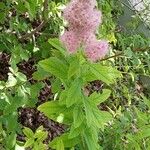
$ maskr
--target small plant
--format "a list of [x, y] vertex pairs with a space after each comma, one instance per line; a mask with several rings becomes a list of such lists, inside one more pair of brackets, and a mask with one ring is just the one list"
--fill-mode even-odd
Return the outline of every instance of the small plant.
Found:
[[46, 150], [47, 148], [46, 144], [43, 143], [44, 140], [46, 140], [48, 134], [46, 130], [45, 132], [42, 126], [40, 126], [36, 131], [34, 134], [33, 131], [29, 128], [24, 127], [26, 128], [24, 128], [23, 133], [25, 134], [26, 138], [25, 137], [26, 141], [26, 142], [24, 146], [26, 148], [32, 148], [32, 150]]
[[[111, 114], [107, 111], [102, 111], [98, 109], [98, 105], [106, 100], [110, 95], [111, 91], [105, 88], [102, 93], [94, 93], [90, 95], [86, 92], [85, 88], [88, 83], [95, 80], [100, 80], [104, 82], [109, 85], [115, 82], [115, 79], [121, 77], [120, 72], [110, 67], [104, 66], [100, 63], [91, 63], [96, 61], [105, 56], [105, 55], [108, 50], [108, 43], [105, 41], [99, 41], [96, 39], [95, 32], [98, 26], [101, 21], [101, 13], [94, 8], [96, 5], [96, 0], [80, 1], [78, 0], [70, 2], [64, 11], [64, 15], [65, 19], [69, 22], [69, 27], [67, 31], [62, 35], [60, 39], [71, 55], [68, 55], [63, 48], [59, 40], [55, 39], [50, 39], [49, 42], [58, 50], [60, 54], [39, 62], [39, 66], [43, 68], [45, 71], [50, 73], [55, 76], [55, 80], [59, 83], [53, 83], [53, 88], [56, 84], [56, 87], [57, 100], [51, 101], [41, 105], [38, 109], [51, 119], [60, 123], [66, 124], [68, 126], [68, 130], [64, 134], [59, 137], [55, 138], [50, 144], [51, 148], [59, 150], [59, 149], [72, 148], [76, 146], [80, 149], [96, 150], [100, 150], [99, 139], [99, 129], [103, 130], [106, 123], [112, 119]], [[63, 85], [63, 89], [59, 88]], [[76, 50], [81, 49], [78, 51]], [[91, 62], [87, 61], [90, 60]]]
[[54, 100], [43, 104], [37, 109], [42, 112], [51, 119], [57, 122], [61, 123], [66, 124], [68, 128], [64, 134], [59, 137], [55, 138], [51, 143], [50, 141], [50, 147], [54, 149], [58, 149], [64, 147], [64, 148], [68, 147], [70, 148], [76, 146], [80, 147], [80, 149], [99, 150], [100, 146], [98, 142], [99, 129], [104, 130], [106, 123], [112, 120], [111, 114], [107, 111], [102, 111], [98, 109], [98, 105], [106, 100], [110, 95], [111, 91], [108, 89], [103, 89], [103, 93], [98, 93], [94, 92], [94, 93], [90, 95], [86, 92], [85, 88], [88, 83], [95, 80], [100, 80], [109, 85], [114, 83], [116, 79], [121, 77], [121, 73], [114, 68], [110, 67], [104, 66], [100, 63], [92, 63], [88, 61], [83, 56], [81, 51], [77, 53], [72, 55], [68, 55], [62, 47], [58, 39], [50, 39], [49, 41], [55, 48], [55, 56], [41, 61], [39, 62], [39, 66], [51, 74], [55, 77], [55, 81], [52, 85], [52, 89], [54, 89], [56, 95]]

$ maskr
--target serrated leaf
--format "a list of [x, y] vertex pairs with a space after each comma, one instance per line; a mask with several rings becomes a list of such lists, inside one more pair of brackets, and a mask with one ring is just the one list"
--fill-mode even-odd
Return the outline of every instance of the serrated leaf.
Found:
[[81, 107], [75, 107], [73, 111], [73, 115], [74, 123], [73, 121], [74, 125], [75, 129], [76, 128], [80, 126], [82, 123], [84, 119], [84, 115], [83, 111]]
[[68, 139], [76, 138], [74, 137], [79, 137], [79, 136], [85, 129], [86, 127], [83, 123], [82, 125], [76, 128], [76, 126], [75, 128], [73, 124], [71, 127], [70, 132], [68, 137], [70, 138]]
[[90, 95], [89, 100], [95, 104], [96, 105], [98, 105], [106, 100], [107, 100], [111, 93], [111, 91], [107, 89], [103, 89], [103, 93], [99, 93], [95, 92]]
[[68, 79], [72, 77], [72, 76], [76, 74], [79, 69], [79, 61], [76, 59], [74, 59], [70, 64], [68, 72]]
[[44, 60], [39, 62], [39, 64], [45, 71], [49, 72], [55, 76], [60, 79], [67, 79], [68, 75], [67, 73], [68, 71], [68, 66], [62, 61], [57, 58], [53, 57], [52, 57], [48, 59], [46, 59]]
[[66, 103], [67, 107], [69, 107], [76, 103], [77, 102], [81, 101], [81, 97], [82, 99], [81, 94], [81, 80], [80, 79], [76, 79], [73, 83], [72, 81], [72, 84], [68, 90], [67, 93]]
[[59, 102], [57, 101], [49, 101], [51, 102], [47, 102], [43, 104], [38, 107], [38, 110], [42, 112], [48, 117], [51, 119], [53, 118], [53, 115], [56, 115], [56, 118], [60, 113], [64, 112], [65, 108], [64, 106], [59, 105]]
[[105, 111], [100, 111], [95, 104], [94, 104], [87, 100], [84, 100], [85, 111], [86, 115], [86, 120], [88, 127], [94, 126], [93, 125], [93, 123], [96, 127], [97, 125], [97, 128], [101, 128], [103, 131], [104, 127], [105, 123], [106, 123], [110, 120], [111, 120], [112, 117], [111, 117], [110, 113], [109, 113]]
[[113, 83], [117, 80], [116, 79], [121, 77], [122, 76], [120, 72], [114, 68], [105, 66], [103, 66], [99, 63], [92, 63], [94, 64], [90, 64], [90, 72], [95, 76], [95, 80], [101, 80], [107, 84], [108, 84], [108, 85]]
[[87, 146], [89, 150], [99, 150], [98, 137], [98, 132], [94, 127], [90, 127], [92, 128], [89, 128], [85, 131], [84, 136], [85, 141]]
[[85, 112], [86, 116], [86, 118], [87, 126], [90, 127], [91, 126], [93, 122], [91, 122], [95, 119], [93, 114], [92, 109], [90, 105], [90, 104], [86, 98], [84, 101]]
[[51, 83], [52, 91], [54, 93], [56, 93], [60, 91], [61, 89], [62, 81], [61, 83], [60, 79], [55, 79], [55, 81]]

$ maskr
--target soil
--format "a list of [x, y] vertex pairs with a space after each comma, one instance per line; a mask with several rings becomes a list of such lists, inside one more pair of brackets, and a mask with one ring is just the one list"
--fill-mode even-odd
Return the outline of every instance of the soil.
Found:
[[5, 53], [1, 53], [0, 51], [0, 82], [2, 80], [6, 81], [8, 77], [7, 73], [9, 72], [9, 66], [10, 68], [9, 63], [10, 55], [9, 55]]

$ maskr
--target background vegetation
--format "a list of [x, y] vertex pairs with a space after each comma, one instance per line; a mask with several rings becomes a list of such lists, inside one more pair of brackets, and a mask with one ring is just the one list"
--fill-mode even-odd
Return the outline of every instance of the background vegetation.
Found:
[[[72, 57], [66, 56], [64, 49], [57, 38], [64, 29], [64, 21], [62, 17], [62, 11], [68, 1], [64, 0], [1, 0], [0, 5], [0, 150], [22, 150], [26, 148], [37, 150], [54, 148], [58, 150], [69, 149], [85, 149], [94, 150], [99, 149], [110, 150], [150, 150], [150, 67], [150, 38], [149, 33], [150, 26], [149, 22], [144, 23], [137, 11], [130, 9], [130, 5], [127, 1], [111, 0], [97, 0], [98, 4], [97, 7], [102, 11], [103, 17], [103, 22], [96, 34], [98, 38], [105, 38], [109, 40], [110, 46], [110, 51], [108, 55], [98, 63], [90, 65], [80, 54]], [[79, 95], [81, 91], [73, 91], [75, 89], [85, 89], [83, 96], [86, 92], [89, 99], [95, 99], [94, 105], [84, 102], [85, 111], [86, 113], [73, 123], [71, 122], [72, 118], [72, 105], [78, 106], [74, 97]], [[66, 98], [63, 93], [71, 85], [76, 86], [67, 91], [69, 96], [67, 96], [68, 102], [63, 103], [63, 99]], [[100, 130], [88, 129], [84, 126], [86, 126], [90, 127], [92, 123], [99, 126]], [[80, 67], [80, 78], [85, 83], [80, 86], [80, 80], [76, 79]], [[82, 109], [77, 107], [74, 111], [74, 120], [78, 111], [82, 113]], [[98, 72], [91, 71], [90, 75], [84, 70], [88, 69], [93, 70], [89, 67], [95, 68]], [[79, 142], [81, 130], [84, 131], [84, 136], [83, 141]], [[56, 104], [58, 99], [62, 99], [62, 104]], [[66, 113], [62, 114], [60, 110], [65, 108]], [[81, 128], [73, 128], [73, 125], [77, 126], [81, 125]], [[97, 143], [93, 145], [98, 136], [98, 149]], [[86, 119], [87, 124], [82, 124], [84, 119]], [[85, 133], [84, 127], [89, 131]], [[71, 134], [69, 139], [67, 133]], [[60, 72], [59, 68], [63, 68]], [[69, 78], [66, 82], [65, 78]]]

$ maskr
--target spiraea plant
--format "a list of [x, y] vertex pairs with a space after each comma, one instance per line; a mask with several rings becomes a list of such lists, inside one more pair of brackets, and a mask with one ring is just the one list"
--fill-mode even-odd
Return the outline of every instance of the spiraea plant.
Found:
[[107, 41], [103, 40], [99, 41], [96, 39], [95, 32], [97, 28], [101, 22], [102, 18], [101, 12], [96, 9], [96, 0], [72, 0], [68, 5], [64, 11], [64, 18], [68, 21], [69, 27], [68, 25], [68, 30], [62, 35], [60, 39], [70, 53], [72, 53], [76, 52], [81, 45], [85, 51], [84, 50], [85, 54], [90, 60], [95, 61], [105, 56], [105, 55], [108, 51], [108, 45]]
[[55, 48], [53, 52], [53, 56], [47, 59], [43, 60], [39, 62], [39, 66], [49, 73], [49, 76], [53, 75], [55, 79], [54, 83], [52, 83], [52, 89], [55, 94], [54, 99], [47, 102], [38, 107], [38, 110], [42, 112], [51, 119], [55, 121], [66, 125], [66, 132], [60, 136], [51, 141], [49, 145], [52, 149], [63, 150], [68, 148], [72, 149], [89, 150], [97, 150], [101, 149], [99, 141], [99, 130], [103, 131], [106, 125], [113, 119], [111, 114], [107, 111], [103, 111], [98, 108], [98, 105], [108, 99], [111, 93], [111, 92], [108, 88], [103, 89], [101, 93], [97, 92], [91, 93], [85, 89], [88, 83], [96, 80], [100, 80], [107, 85], [114, 84], [117, 78], [121, 78], [121, 73], [114, 68], [108, 66], [104, 66], [101, 62], [95, 62], [102, 58], [103, 58], [108, 51], [108, 42], [104, 40], [97, 40], [95, 34], [97, 28], [101, 22], [101, 12], [96, 9], [96, 0], [72, 0], [65, 9], [63, 14], [64, 18], [68, 21], [68, 28], [60, 38], [61, 39], [50, 39], [49, 43]]

